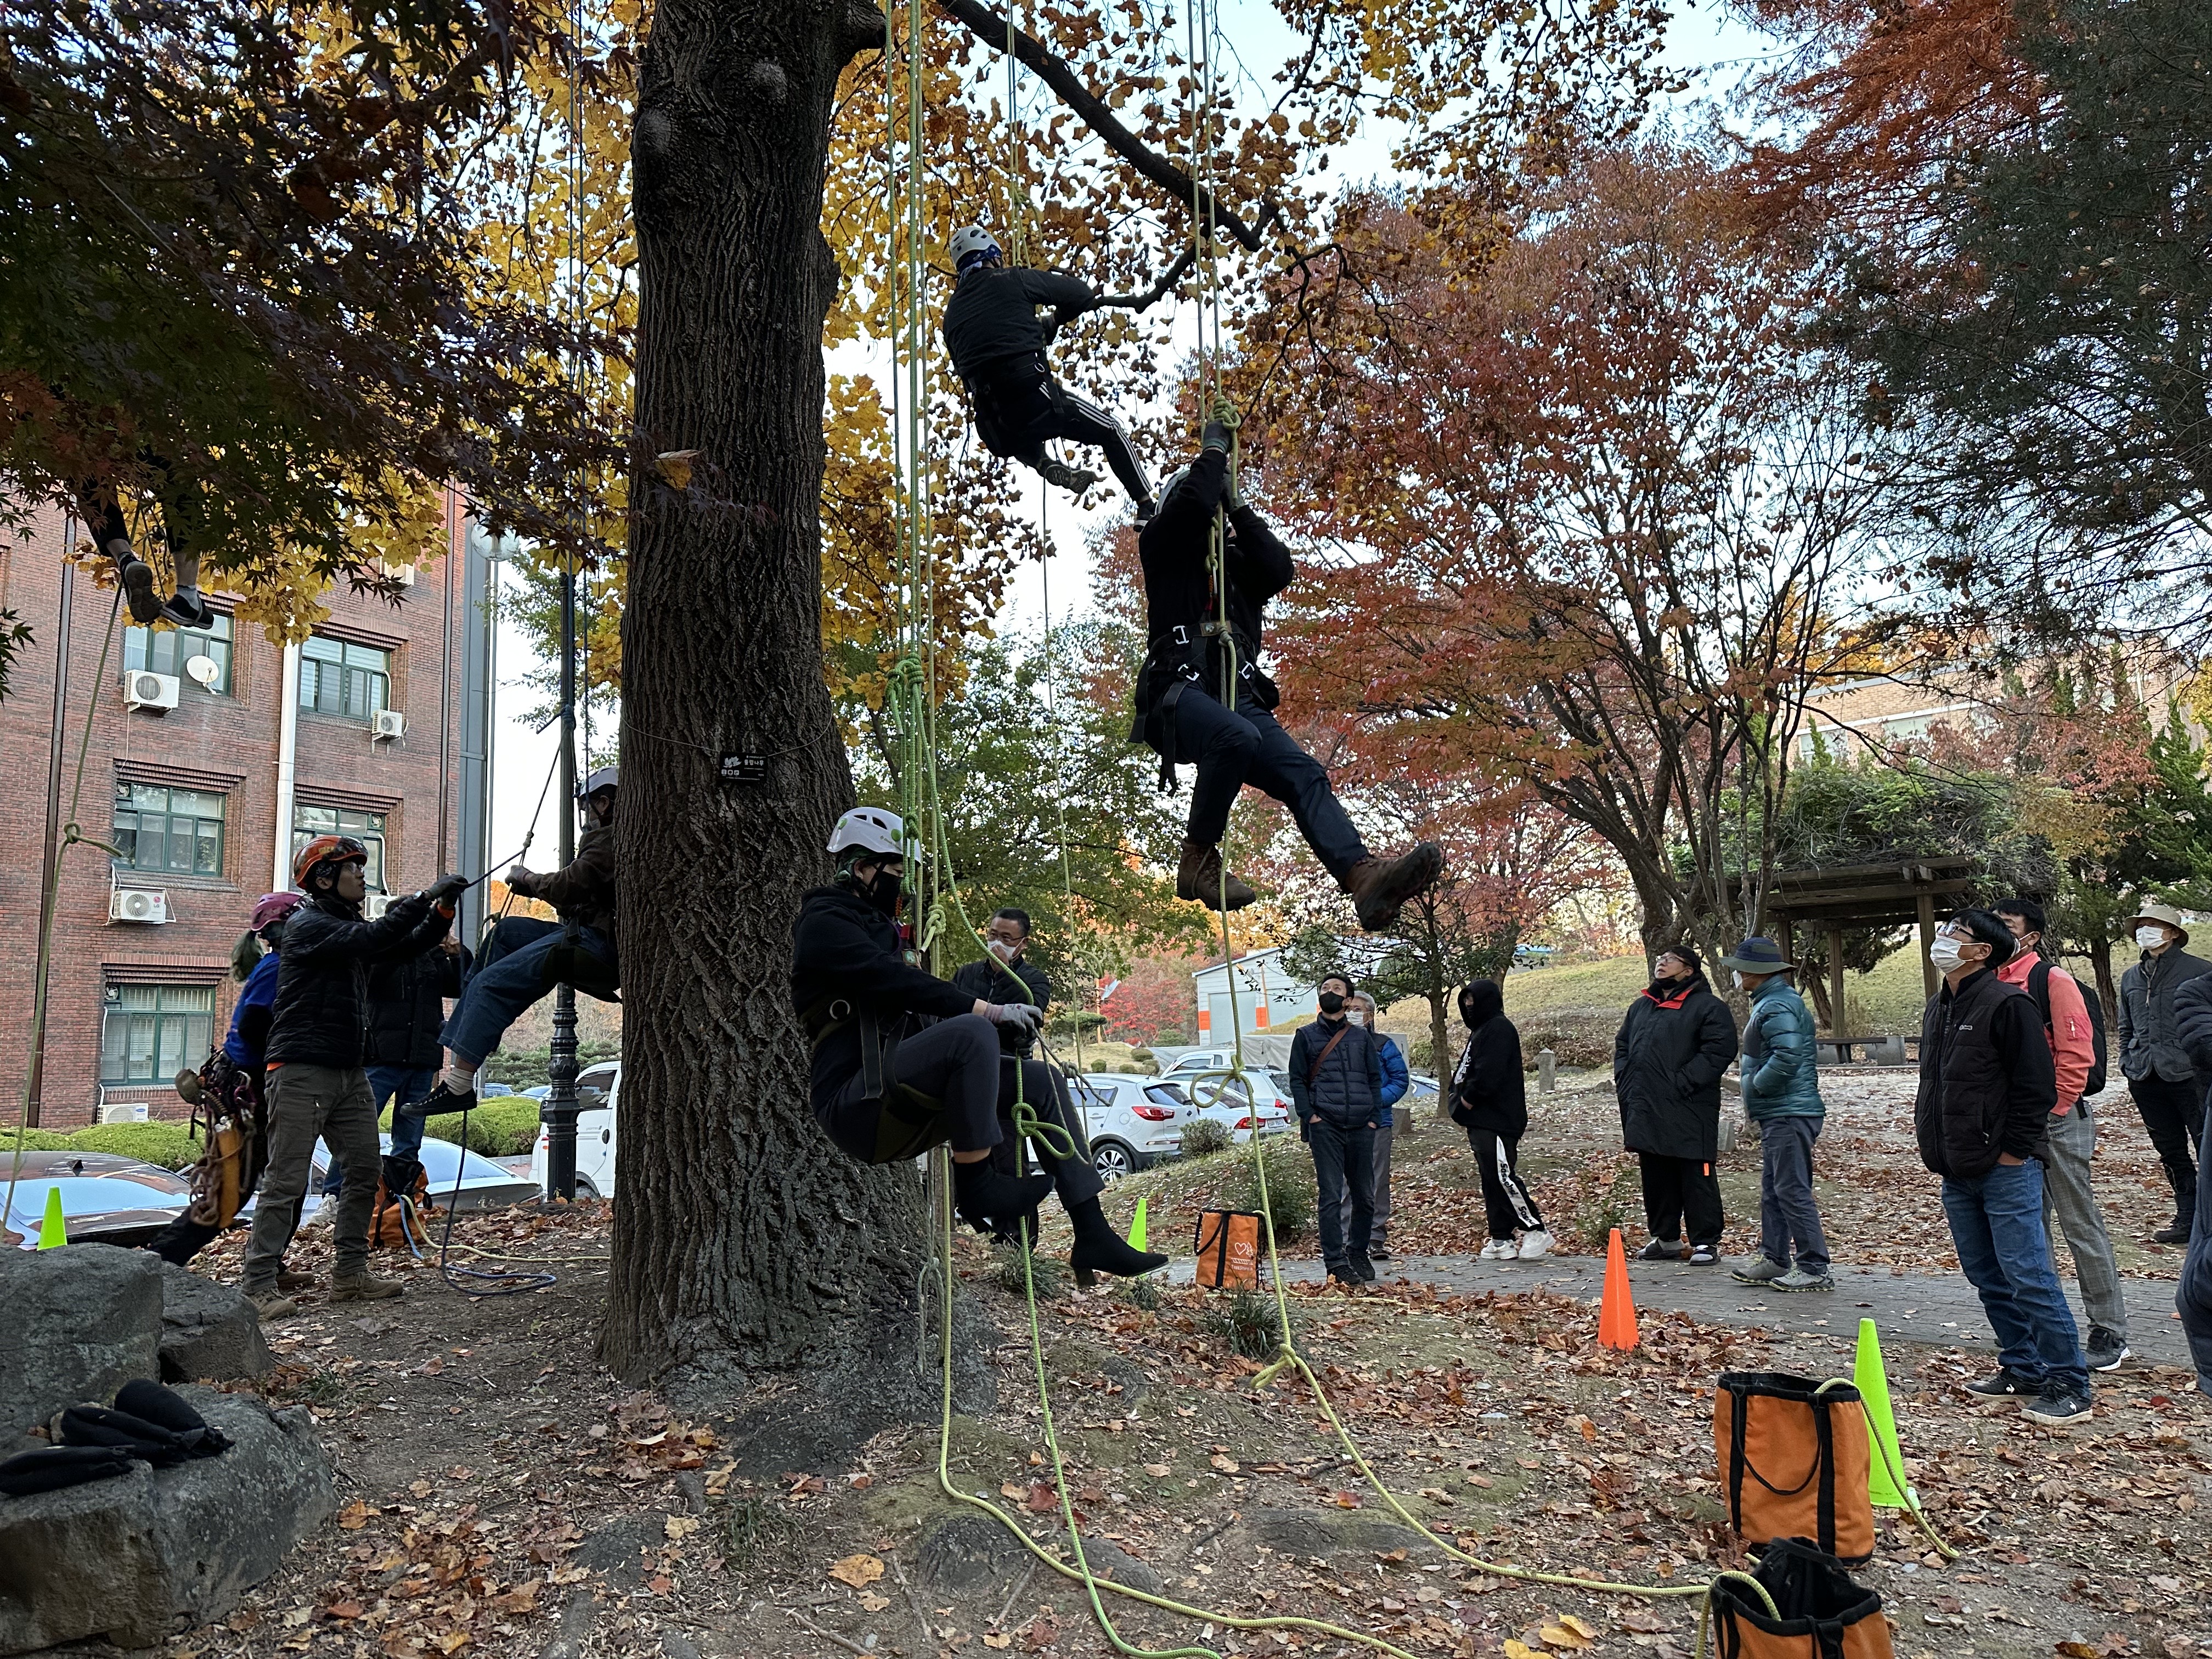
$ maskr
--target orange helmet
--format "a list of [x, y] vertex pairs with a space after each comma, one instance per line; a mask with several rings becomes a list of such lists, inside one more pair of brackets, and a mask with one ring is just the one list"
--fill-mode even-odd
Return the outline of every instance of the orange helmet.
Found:
[[292, 864], [295, 884], [305, 890], [316, 868], [325, 863], [367, 862], [368, 854], [365, 846], [355, 838], [333, 835], [317, 836], [298, 851]]

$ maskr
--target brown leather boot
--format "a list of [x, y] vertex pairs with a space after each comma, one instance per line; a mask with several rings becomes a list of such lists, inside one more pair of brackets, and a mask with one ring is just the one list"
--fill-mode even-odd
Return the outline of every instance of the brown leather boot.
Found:
[[1443, 871], [1443, 856], [1434, 843], [1420, 842], [1402, 856], [1388, 860], [1370, 857], [1354, 866], [1342, 878], [1342, 884], [1353, 898], [1358, 924], [1367, 931], [1383, 931], [1394, 924], [1403, 903], [1433, 884]]
[[[1199, 901], [1211, 909], [1221, 910], [1224, 895], [1222, 862], [1219, 845], [1204, 845], [1188, 838], [1183, 842], [1176, 880], [1176, 895], [1179, 899]], [[1233, 874], [1225, 878], [1226, 909], [1234, 911], [1255, 902], [1256, 892]]]

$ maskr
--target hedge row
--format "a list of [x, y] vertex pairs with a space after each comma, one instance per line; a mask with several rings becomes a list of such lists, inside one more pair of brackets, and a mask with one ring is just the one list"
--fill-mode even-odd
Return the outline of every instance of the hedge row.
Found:
[[[101, 1152], [135, 1158], [174, 1170], [186, 1170], [198, 1161], [203, 1148], [185, 1121], [162, 1120], [98, 1125], [68, 1133], [37, 1129], [22, 1131], [25, 1151], [69, 1151]], [[538, 1127], [538, 1103], [522, 1097], [507, 1097], [485, 1101], [469, 1114], [467, 1146], [482, 1156], [501, 1157], [528, 1153], [534, 1146]], [[452, 1141], [459, 1136], [462, 1120], [456, 1115], [432, 1120], [428, 1137]], [[13, 1150], [15, 1137], [0, 1131], [0, 1163]], [[392, 1127], [389, 1109], [380, 1121], [384, 1130]]]

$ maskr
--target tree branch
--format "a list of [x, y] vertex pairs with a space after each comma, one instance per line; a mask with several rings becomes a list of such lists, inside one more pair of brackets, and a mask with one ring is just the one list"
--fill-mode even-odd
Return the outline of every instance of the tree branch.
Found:
[[1185, 204], [1197, 222], [1213, 225], [1249, 252], [1259, 252], [1266, 233], [1281, 215], [1277, 203], [1267, 202], [1251, 224], [1222, 204], [1215, 192], [1199, 185], [1188, 172], [1143, 141], [1120, 121], [1109, 106], [1085, 86], [1072, 67], [1026, 33], [1010, 27], [1007, 19], [977, 0], [936, 0], [939, 9], [963, 26], [983, 46], [1003, 55], [1011, 37], [1018, 60], [1042, 79], [1113, 150], [1147, 180]]
[[1155, 284], [1141, 294], [1105, 296], [1096, 302], [1093, 309], [1127, 308], [1139, 312], [1146, 310], [1174, 290], [1195, 262], [1195, 250], [1187, 246]]

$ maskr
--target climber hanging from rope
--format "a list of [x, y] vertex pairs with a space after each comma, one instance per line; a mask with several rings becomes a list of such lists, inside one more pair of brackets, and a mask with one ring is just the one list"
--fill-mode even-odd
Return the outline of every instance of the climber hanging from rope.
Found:
[[[957, 989], [903, 959], [897, 926], [905, 869], [905, 830], [899, 815], [877, 807], [857, 807], [840, 817], [827, 847], [838, 863], [835, 884], [808, 891], [794, 927], [791, 993], [811, 1039], [812, 1111], [831, 1139], [848, 1154], [872, 1165], [911, 1158], [941, 1143], [951, 1145], [955, 1208], [978, 1231], [1019, 1227], [1055, 1189], [1075, 1232], [1071, 1267], [1131, 1278], [1165, 1266], [1165, 1257], [1136, 1250], [1114, 1232], [1098, 1202], [1102, 1188], [1076, 1111], [1048, 1066], [1001, 1052], [998, 1027], [1017, 1027], [1032, 1036], [1042, 1024], [1042, 1011], [1025, 1003], [994, 1004]], [[1028, 1139], [1044, 1174], [1018, 1179], [994, 1170], [990, 1153], [1016, 1123], [1018, 1101], [1035, 1115]]]
[[[955, 369], [969, 391], [978, 434], [993, 455], [1020, 460], [1054, 485], [1080, 495], [1097, 481], [1097, 475], [1048, 456], [1045, 445], [1055, 439], [1099, 446], [1143, 523], [1154, 510], [1151, 483], [1123, 428], [1109, 412], [1061, 387], [1051, 373], [1045, 350], [1058, 326], [1098, 307], [1101, 298], [1082, 280], [1058, 273], [1004, 264], [1000, 246], [989, 232], [972, 224], [957, 231], [951, 244], [958, 283], [944, 312], [943, 335]], [[1054, 313], [1048, 325], [1036, 314], [1042, 306]]]
[[193, 535], [196, 526], [190, 495], [163, 460], [146, 453], [140, 457], [155, 475], [163, 536], [174, 568], [176, 581], [174, 595], [165, 600], [159, 592], [155, 571], [137, 552], [117, 490], [112, 483], [87, 482], [78, 489], [79, 509], [94, 546], [112, 562], [133, 622], [143, 626], [166, 620], [182, 629], [210, 628], [215, 615], [198, 590], [200, 551]]
[[[1138, 544], [1147, 605], [1147, 654], [1137, 677], [1132, 741], [1146, 743], [1162, 757], [1162, 787], [1172, 788], [1176, 763], [1198, 767], [1176, 881], [1177, 897], [1234, 910], [1255, 901], [1255, 890], [1233, 875], [1223, 877], [1220, 845], [1237, 792], [1249, 782], [1284, 803], [1322, 863], [1352, 897], [1360, 927], [1376, 932], [1392, 926], [1402, 904], [1432, 884], [1443, 870], [1441, 851], [1427, 842], [1394, 859], [1374, 858], [1332, 790], [1328, 771], [1275, 721], [1279, 690], [1259, 665], [1264, 605], [1294, 579], [1291, 555], [1254, 508], [1231, 493], [1229, 405], [1218, 405], [1194, 463], [1170, 478]], [[1209, 568], [1213, 524], [1225, 504], [1221, 580], [1225, 603], [1217, 602]], [[1233, 709], [1221, 699], [1224, 665], [1233, 660], [1237, 683]]]

